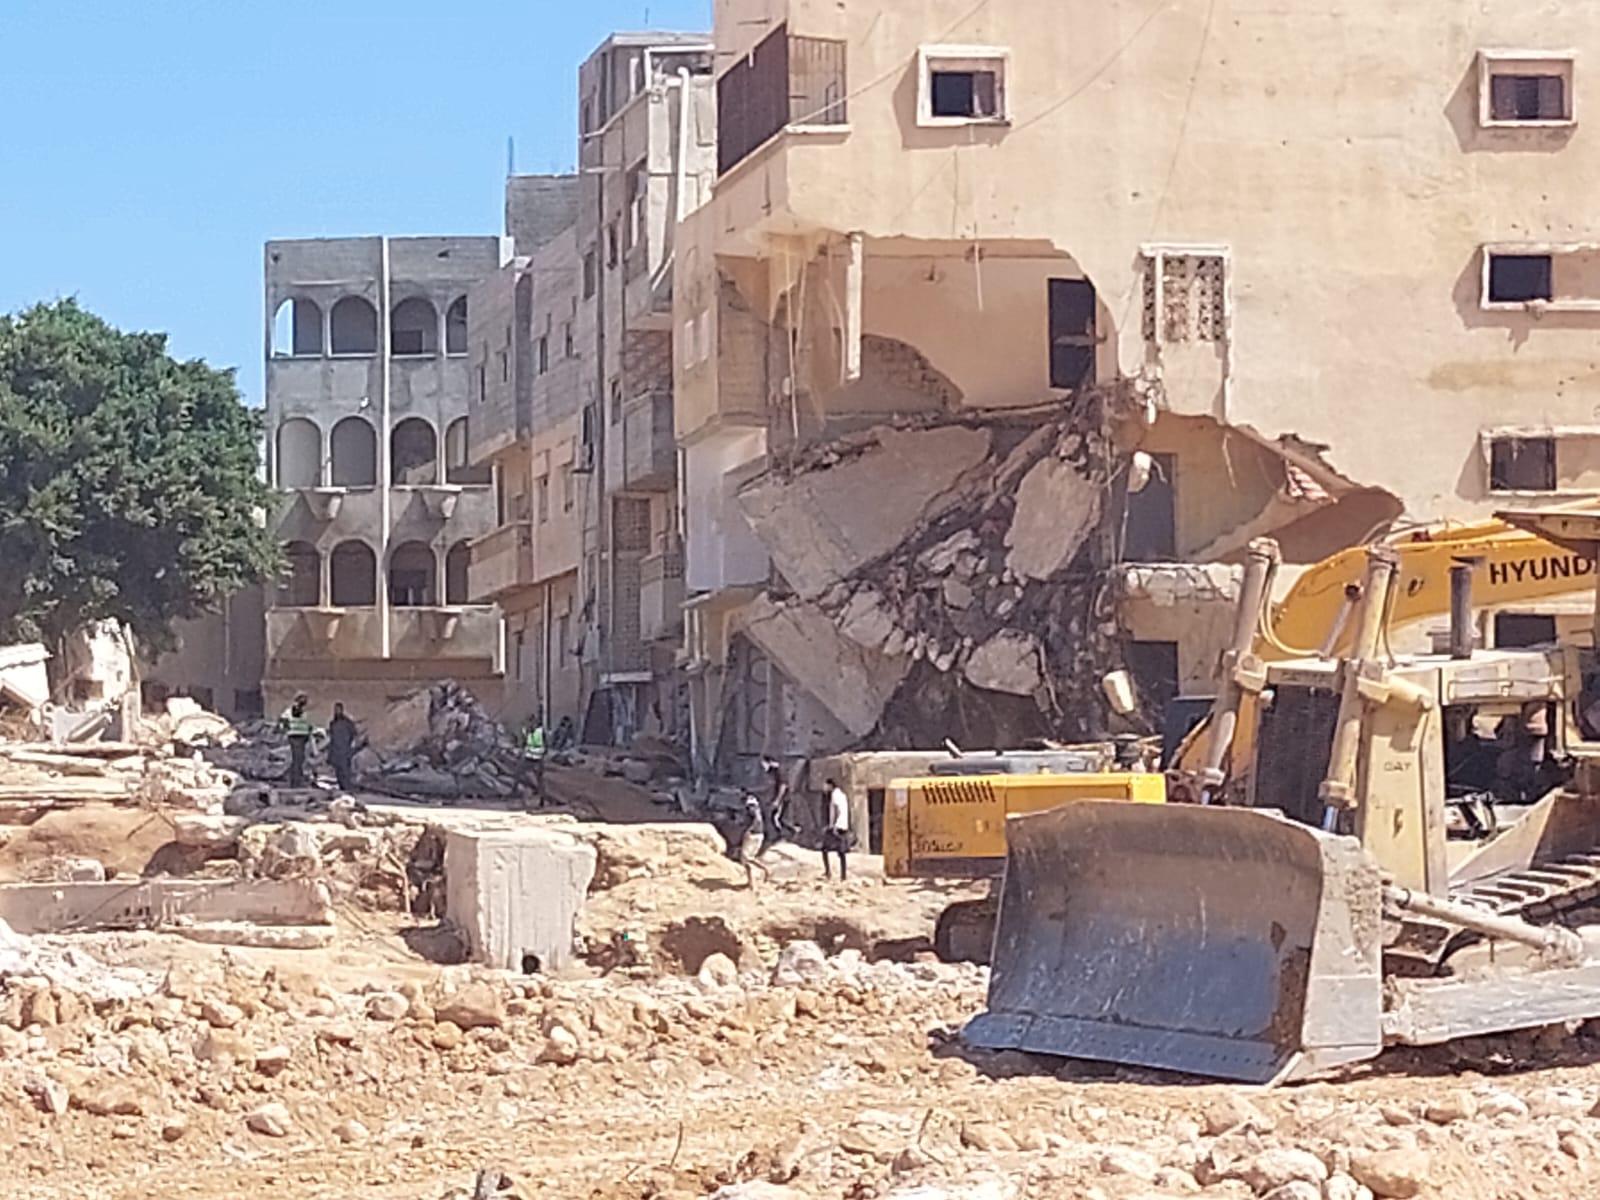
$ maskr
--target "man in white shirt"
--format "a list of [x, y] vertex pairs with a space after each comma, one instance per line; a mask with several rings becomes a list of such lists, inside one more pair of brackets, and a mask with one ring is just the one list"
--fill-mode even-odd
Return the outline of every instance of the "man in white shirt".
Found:
[[846, 856], [850, 843], [850, 826], [848, 797], [835, 779], [827, 778], [826, 783], [828, 790], [828, 819], [822, 835], [821, 847], [825, 877], [832, 879], [829, 857], [830, 853], [837, 855], [840, 869], [839, 880], [844, 881], [847, 876]]

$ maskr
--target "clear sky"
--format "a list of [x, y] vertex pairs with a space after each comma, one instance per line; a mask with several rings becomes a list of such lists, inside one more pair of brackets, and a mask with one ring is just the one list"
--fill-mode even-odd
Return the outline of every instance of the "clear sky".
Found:
[[519, 172], [571, 169], [575, 153], [576, 66], [608, 33], [620, 29], [708, 30], [711, 0], [198, 0], [0, 0], [0, 114], [0, 311], [68, 294], [123, 328], [166, 330], [174, 353], [238, 368], [241, 387], [250, 403], [260, 403], [262, 361], [262, 243], [269, 237], [499, 233], [507, 137], [514, 137]]

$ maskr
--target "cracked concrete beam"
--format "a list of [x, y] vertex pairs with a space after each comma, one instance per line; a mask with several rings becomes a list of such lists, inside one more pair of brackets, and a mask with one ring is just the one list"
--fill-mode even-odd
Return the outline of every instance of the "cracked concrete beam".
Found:
[[787, 478], [769, 472], [739, 492], [740, 507], [780, 573], [802, 598], [816, 598], [866, 564], [898, 548], [919, 525], [939, 515], [959, 499], [969, 474], [986, 462], [992, 442], [988, 430], [954, 425], [917, 430], [882, 429], [875, 434], [876, 444], [837, 463], [805, 470]]

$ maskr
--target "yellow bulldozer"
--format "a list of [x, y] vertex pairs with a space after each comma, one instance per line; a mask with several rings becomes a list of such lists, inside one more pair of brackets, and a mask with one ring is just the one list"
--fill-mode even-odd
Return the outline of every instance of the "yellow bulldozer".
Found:
[[[1134, 805], [1091, 800], [1009, 818], [987, 1009], [965, 1028], [967, 1042], [1257, 1082], [1292, 1079], [1376, 1055], [1388, 1044], [1422, 1044], [1600, 1016], [1600, 928], [1588, 926], [1600, 901], [1600, 671], [1594, 650], [1570, 640], [1533, 647], [1481, 649], [1474, 644], [1472, 582], [1482, 563], [1456, 562], [1449, 574], [1449, 652], [1394, 655], [1384, 637], [1403, 595], [1402, 552], [1372, 546], [1343, 631], [1323, 641], [1342, 650], [1259, 665], [1232, 654], [1233, 686], [1217, 703], [1207, 753], [1250, 745], [1242, 806], [1220, 789], [1203, 804]], [[1557, 511], [1500, 513], [1503, 522], [1578, 562], [1591, 582], [1600, 577], [1600, 512]], [[1260, 582], [1271, 554], [1260, 547], [1241, 603], [1239, 627], [1246, 630], [1265, 606]]]

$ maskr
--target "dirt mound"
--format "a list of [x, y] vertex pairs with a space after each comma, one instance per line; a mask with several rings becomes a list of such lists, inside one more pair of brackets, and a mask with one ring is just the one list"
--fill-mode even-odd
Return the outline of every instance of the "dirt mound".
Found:
[[158, 812], [112, 805], [87, 805], [77, 809], [48, 812], [28, 826], [14, 827], [0, 849], [0, 882], [14, 882], [45, 877], [53, 860], [92, 859], [103, 864], [108, 875], [118, 873], [140, 874], [173, 839], [171, 821]]

